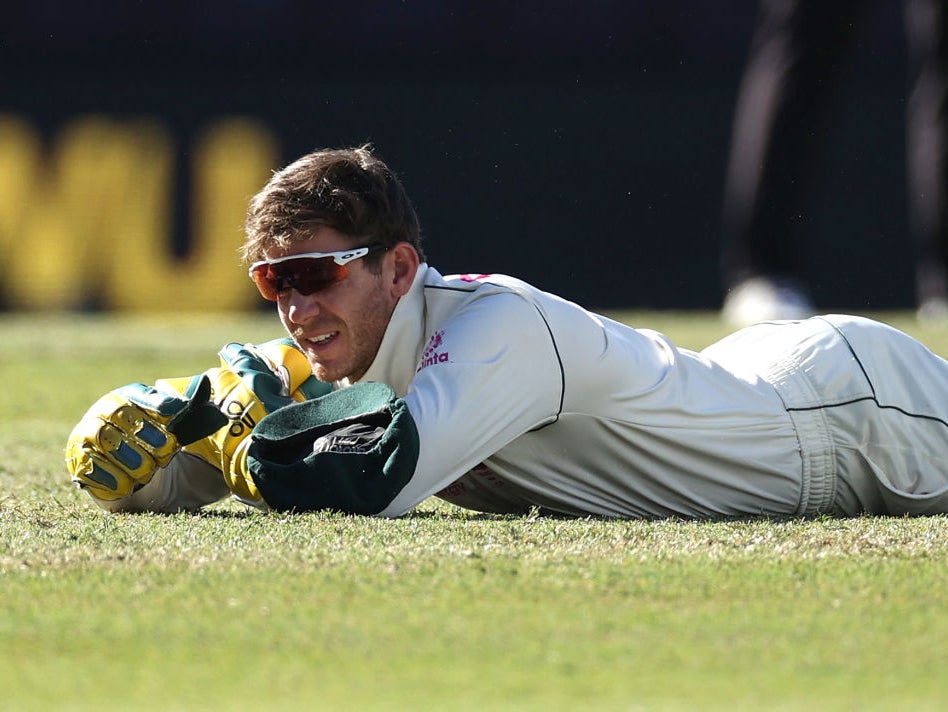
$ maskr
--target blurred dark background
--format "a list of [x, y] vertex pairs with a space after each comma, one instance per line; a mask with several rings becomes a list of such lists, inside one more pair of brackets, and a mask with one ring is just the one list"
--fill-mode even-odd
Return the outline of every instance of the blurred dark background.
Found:
[[[373, 142], [379, 154], [401, 175], [421, 217], [430, 262], [442, 272], [508, 272], [593, 308], [717, 309], [722, 297], [719, 269], [721, 192], [734, 103], [756, 6], [754, 2], [596, 0], [503, 3], [482, 1], [325, 3], [296, 0], [202, 0], [198, 2], [41, 2], [6, 5], [0, 25], [0, 112], [29, 121], [50, 141], [68, 121], [85, 114], [155, 117], [170, 131], [183, 156], [202, 127], [221, 116], [256, 117], [277, 135], [284, 163], [313, 148]], [[904, 159], [905, 62], [899, 3], [881, 3], [852, 55], [832, 128], [831, 149], [813, 193], [805, 238], [809, 280], [818, 306], [854, 310], [910, 307], [913, 303], [911, 244], [906, 225]], [[181, 179], [173, 238], [179, 249], [187, 247], [187, 184]]]

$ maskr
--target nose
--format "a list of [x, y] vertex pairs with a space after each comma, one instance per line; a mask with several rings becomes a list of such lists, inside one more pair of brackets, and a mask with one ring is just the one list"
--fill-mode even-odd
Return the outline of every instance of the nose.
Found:
[[282, 298], [283, 305], [288, 317], [293, 323], [301, 325], [313, 320], [319, 314], [321, 307], [319, 303], [318, 294], [307, 295], [303, 295], [294, 289], [290, 289]]

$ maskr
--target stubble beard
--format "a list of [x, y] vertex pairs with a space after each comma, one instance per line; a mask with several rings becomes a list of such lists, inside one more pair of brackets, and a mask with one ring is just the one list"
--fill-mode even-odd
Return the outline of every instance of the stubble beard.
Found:
[[315, 377], [321, 381], [331, 383], [347, 379], [351, 382], [355, 382], [362, 378], [376, 359], [377, 355], [394, 308], [394, 304], [390, 304], [381, 296], [362, 304], [351, 320], [350, 324], [339, 324], [339, 338], [345, 338], [347, 353], [338, 365], [328, 365], [319, 360], [317, 355], [306, 348], [303, 342], [304, 326], [299, 326], [287, 330], [306, 356]]

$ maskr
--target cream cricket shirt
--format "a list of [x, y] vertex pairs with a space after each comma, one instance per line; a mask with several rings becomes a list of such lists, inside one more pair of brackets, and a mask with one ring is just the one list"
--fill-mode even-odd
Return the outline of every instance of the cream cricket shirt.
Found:
[[678, 348], [659, 333], [619, 324], [513, 278], [495, 275], [445, 277], [423, 264], [410, 291], [398, 304], [377, 357], [362, 380], [387, 382], [407, 403], [420, 435], [420, 454], [414, 476], [381, 515], [398, 516], [433, 494], [463, 507], [492, 512], [522, 512], [534, 506], [569, 515], [720, 517], [736, 515], [801, 513], [810, 507], [804, 496], [804, 464], [794, 424], [774, 386], [751, 373], [736, 375], [700, 354]]

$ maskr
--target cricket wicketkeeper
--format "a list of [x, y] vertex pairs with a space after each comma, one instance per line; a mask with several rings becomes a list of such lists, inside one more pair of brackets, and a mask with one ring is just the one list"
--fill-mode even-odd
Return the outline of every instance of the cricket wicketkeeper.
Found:
[[835, 316], [752, 325], [698, 353], [678, 348], [659, 332], [625, 326], [509, 276], [475, 274], [444, 277], [426, 263], [414, 210], [398, 179], [368, 147], [311, 152], [275, 174], [250, 204], [243, 253], [260, 293], [274, 304], [289, 337], [260, 345], [227, 345], [220, 353], [220, 363], [199, 376], [123, 386], [97, 401], [70, 434], [65, 457], [71, 478], [109, 511], [170, 511], [197, 509], [231, 494], [265, 510], [327, 510], [383, 516], [401, 516], [432, 495], [474, 510], [501, 513], [541, 512], [626, 518], [948, 513], [948, 363], [902, 332], [866, 318]]

